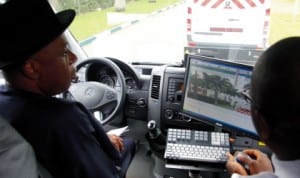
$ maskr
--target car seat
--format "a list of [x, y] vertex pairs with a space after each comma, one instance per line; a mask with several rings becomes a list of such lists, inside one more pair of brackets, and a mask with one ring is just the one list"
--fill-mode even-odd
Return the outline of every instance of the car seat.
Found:
[[52, 177], [48, 171], [40, 164], [37, 162], [35, 154], [30, 144], [10, 125], [7, 121], [0, 117], [0, 163], [1, 161], [0, 168], [0, 177], [3, 178], [50, 178]]

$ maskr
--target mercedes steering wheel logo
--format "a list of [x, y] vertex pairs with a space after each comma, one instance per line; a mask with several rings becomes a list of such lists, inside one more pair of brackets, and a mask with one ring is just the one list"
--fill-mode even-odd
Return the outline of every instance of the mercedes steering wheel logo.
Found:
[[87, 88], [85, 92], [85, 96], [89, 97], [93, 97], [95, 94], [95, 89], [93, 88]]

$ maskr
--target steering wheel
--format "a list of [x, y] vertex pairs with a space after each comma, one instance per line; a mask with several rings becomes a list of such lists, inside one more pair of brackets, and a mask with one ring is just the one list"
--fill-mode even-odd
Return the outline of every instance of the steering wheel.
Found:
[[109, 67], [116, 73], [118, 81], [120, 85], [120, 91], [116, 90], [116, 89], [105, 84], [93, 81], [77, 81], [76, 83], [72, 83], [69, 89], [69, 92], [74, 100], [81, 102], [88, 109], [95, 114], [99, 114], [98, 118], [96, 117], [103, 125], [111, 121], [124, 104], [126, 91], [125, 77], [119, 67], [112, 61], [106, 58], [91, 58], [79, 63], [76, 67], [76, 72], [78, 73], [82, 67], [95, 63], [98, 63]]

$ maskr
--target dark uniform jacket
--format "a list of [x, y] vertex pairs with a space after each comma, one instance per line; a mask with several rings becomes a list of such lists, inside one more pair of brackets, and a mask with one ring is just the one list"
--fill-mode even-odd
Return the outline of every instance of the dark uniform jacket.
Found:
[[[114, 178], [120, 176], [120, 170], [117, 168], [124, 167], [127, 169], [131, 160], [126, 162], [127, 165], [122, 165], [123, 155], [118, 152], [111, 143], [101, 125], [87, 109], [81, 104], [77, 102], [65, 100], [60, 98], [52, 97], [47, 97], [23, 91], [17, 91], [7, 86], [0, 86], [0, 115], [7, 119], [33, 147], [40, 163], [46, 167], [53, 177], [70, 178]], [[133, 157], [131, 153], [124, 156]]]

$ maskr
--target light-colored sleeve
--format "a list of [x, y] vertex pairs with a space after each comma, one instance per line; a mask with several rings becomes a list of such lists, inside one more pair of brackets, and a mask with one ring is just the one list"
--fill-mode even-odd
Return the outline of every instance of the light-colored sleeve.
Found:
[[231, 176], [231, 178], [277, 178], [279, 177], [274, 174], [275, 173], [269, 172], [261, 172], [261, 173], [253, 175], [246, 176], [242, 176], [236, 173], [233, 173]]
[[38, 170], [36, 158], [33, 150], [31, 146], [12, 126], [7, 122], [1, 118], [0, 119], [0, 175], [1, 178], [38, 178]]
[[240, 178], [241, 176], [239, 174], [233, 173], [231, 176], [231, 178]]

